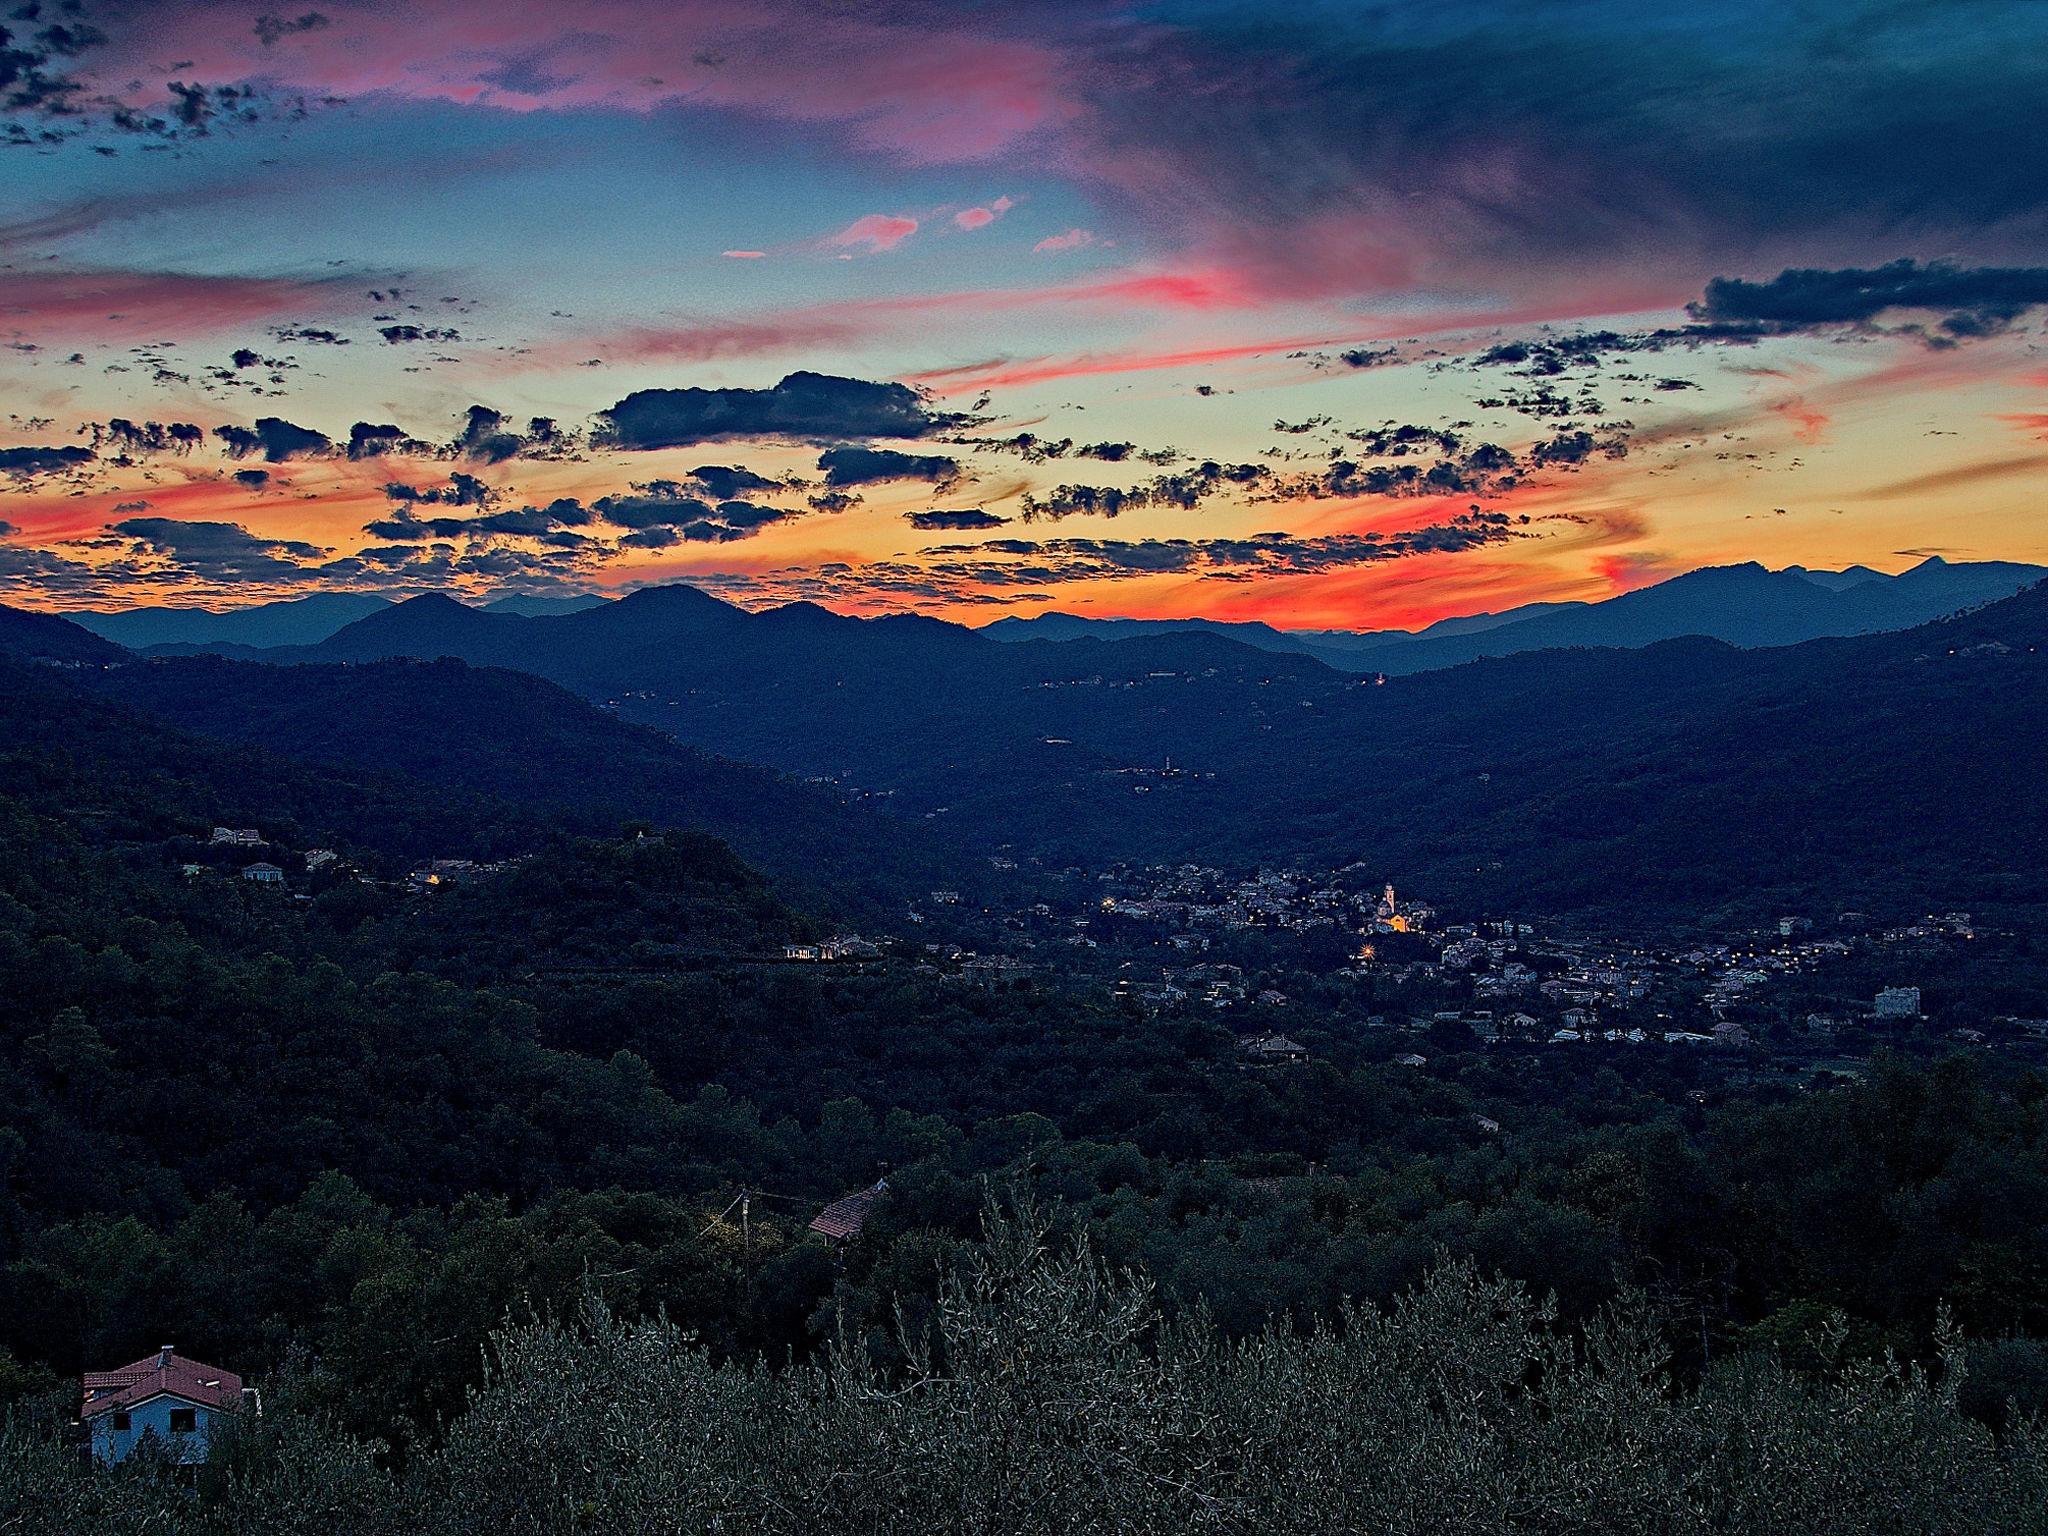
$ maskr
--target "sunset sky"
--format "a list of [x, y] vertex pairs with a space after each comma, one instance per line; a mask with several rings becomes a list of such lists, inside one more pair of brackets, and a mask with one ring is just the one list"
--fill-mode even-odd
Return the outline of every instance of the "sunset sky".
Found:
[[42, 4], [0, 11], [0, 601], [46, 608], [240, 604], [325, 590], [570, 593], [684, 580], [750, 605], [808, 597], [854, 613], [907, 607], [979, 623], [1005, 612], [1211, 616], [1366, 629], [1556, 597], [1597, 598], [1704, 563], [1907, 566], [1922, 558], [2048, 560], [2048, 6], [2032, 3], [1598, 3], [778, 4], [768, 0], [423, 0]]

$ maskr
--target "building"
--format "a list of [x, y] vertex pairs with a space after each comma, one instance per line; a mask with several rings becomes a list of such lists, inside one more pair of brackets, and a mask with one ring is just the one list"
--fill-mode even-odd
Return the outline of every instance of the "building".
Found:
[[1921, 1016], [1921, 998], [1920, 989], [1916, 987], [1890, 987], [1882, 990], [1875, 999], [1873, 1009], [1874, 1016], [1881, 1019], [1909, 1019]]
[[121, 1463], [149, 1439], [166, 1458], [185, 1466], [206, 1460], [209, 1437], [222, 1416], [240, 1411], [246, 1398], [255, 1399], [236, 1374], [180, 1356], [168, 1344], [155, 1354], [112, 1371], [86, 1373], [82, 1379], [83, 1397], [80, 1420], [89, 1430], [92, 1457], [103, 1466]]
[[809, 1223], [809, 1230], [823, 1236], [830, 1245], [850, 1243], [859, 1236], [874, 1204], [888, 1191], [887, 1182], [884, 1178], [869, 1188], [843, 1198], [828, 1205]]
[[1267, 1067], [1305, 1063], [1309, 1058], [1309, 1053], [1305, 1047], [1282, 1034], [1264, 1034], [1239, 1040], [1239, 1049], [1247, 1065], [1254, 1067]]
[[249, 828], [236, 829], [223, 826], [215, 826], [212, 830], [210, 842], [219, 845], [242, 846], [262, 846], [265, 841], [257, 829]]
[[278, 866], [265, 862], [256, 862], [245, 867], [241, 872], [243, 879], [263, 884], [282, 884], [285, 878], [283, 870]]
[[307, 850], [305, 857], [305, 864], [308, 872], [318, 872], [339, 863], [339, 855], [333, 850], [321, 848]]

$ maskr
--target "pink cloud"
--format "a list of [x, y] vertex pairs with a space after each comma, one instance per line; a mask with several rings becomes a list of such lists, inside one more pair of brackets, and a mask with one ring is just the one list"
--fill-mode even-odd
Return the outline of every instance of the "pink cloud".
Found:
[[65, 342], [156, 337], [183, 331], [213, 331], [264, 320], [333, 314], [357, 293], [353, 281], [217, 276], [120, 270], [0, 271], [0, 333], [61, 335]]
[[1006, 196], [1000, 196], [987, 205], [980, 205], [961, 210], [954, 215], [953, 222], [958, 228], [969, 231], [982, 228], [994, 222], [1014, 205], [1013, 200]]
[[1032, 247], [1034, 253], [1056, 254], [1089, 247], [1095, 244], [1095, 237], [1091, 231], [1076, 227], [1042, 239]]
[[839, 248], [863, 246], [872, 253], [890, 251], [919, 229], [919, 223], [916, 219], [900, 215], [869, 214], [861, 217], [845, 228], [827, 239], [826, 245]]
[[267, 81], [283, 88], [353, 98], [376, 95], [452, 102], [509, 112], [593, 108], [649, 112], [684, 101], [782, 120], [839, 126], [862, 146], [917, 165], [982, 160], [1079, 113], [1057, 48], [1021, 37], [953, 26], [929, 13], [915, 25], [797, 0], [700, 0], [674, 7], [637, 0], [450, 0], [430, 6], [344, 7], [330, 26], [261, 44], [239, 8], [200, 4], [150, 9], [149, 25], [120, 29], [99, 55], [101, 84], [139, 107], [162, 108], [161, 86], [127, 90], [129, 79], [162, 80], [161, 59], [180, 59], [186, 79]]
[[764, 259], [766, 252], [758, 250], [726, 250], [721, 253], [724, 258], [739, 260], [753, 260]]
[[1811, 405], [1802, 398], [1794, 398], [1770, 402], [1768, 409], [1792, 425], [1793, 433], [1798, 441], [1808, 444], [1816, 444], [1822, 441], [1831, 422], [1827, 413]]
[[[518, 367], [570, 366], [594, 358], [617, 362], [688, 361], [777, 353], [815, 346], [854, 344], [887, 334], [908, 322], [948, 313], [998, 313], [1070, 305], [1102, 305], [1170, 311], [1221, 312], [1250, 301], [1225, 272], [1131, 272], [1091, 280], [1022, 288], [960, 290], [802, 306], [748, 317], [694, 320], [571, 339], [522, 352]], [[861, 220], [841, 235], [852, 237]], [[1269, 350], [1264, 344], [1246, 351]]]

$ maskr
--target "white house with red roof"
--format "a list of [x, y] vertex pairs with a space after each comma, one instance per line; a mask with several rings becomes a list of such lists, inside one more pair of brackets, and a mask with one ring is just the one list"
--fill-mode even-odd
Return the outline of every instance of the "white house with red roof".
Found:
[[93, 1458], [103, 1466], [121, 1463], [152, 1435], [161, 1454], [180, 1464], [196, 1464], [207, 1459], [209, 1436], [221, 1416], [241, 1411], [244, 1398], [243, 1382], [237, 1374], [177, 1355], [168, 1344], [155, 1354], [114, 1370], [84, 1374], [81, 1420], [89, 1431]]

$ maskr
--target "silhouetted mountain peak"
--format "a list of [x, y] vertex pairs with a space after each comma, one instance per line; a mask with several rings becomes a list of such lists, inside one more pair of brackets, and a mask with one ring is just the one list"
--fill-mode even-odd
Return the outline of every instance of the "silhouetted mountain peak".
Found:
[[0, 654], [26, 660], [87, 664], [105, 664], [128, 659], [129, 651], [60, 616], [0, 606]]

